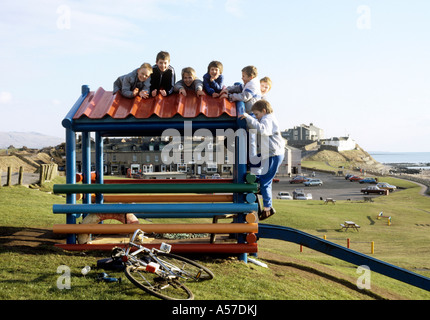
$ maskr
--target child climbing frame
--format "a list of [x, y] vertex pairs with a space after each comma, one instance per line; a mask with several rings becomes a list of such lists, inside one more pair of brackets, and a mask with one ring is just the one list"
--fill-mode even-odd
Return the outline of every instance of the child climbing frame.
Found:
[[[239, 120], [237, 115], [244, 113], [244, 106], [243, 102], [232, 103], [224, 99], [218, 99], [207, 96], [201, 97], [189, 95], [185, 98], [174, 95], [167, 97], [160, 96], [148, 99], [128, 99], [100, 88], [95, 92], [91, 92], [87, 86], [82, 86], [82, 93], [62, 123], [66, 130], [66, 184], [54, 185], [54, 193], [66, 193], [66, 204], [57, 204], [53, 206], [54, 214], [66, 214], [66, 224], [53, 226], [53, 232], [67, 234], [66, 244], [57, 245], [67, 250], [106, 250], [118, 244], [100, 245], [77, 242], [77, 235], [88, 234], [128, 234], [139, 228], [146, 232], [230, 234], [237, 242], [217, 243], [208, 240], [208, 243], [172, 243], [172, 251], [209, 253], [213, 252], [237, 253], [240, 259], [246, 261], [248, 253], [256, 253], [258, 226], [254, 213], [258, 210], [255, 193], [259, 190], [254, 178], [247, 173], [247, 165], [236, 160], [233, 166], [233, 179], [207, 179], [203, 181], [192, 179], [177, 182], [173, 179], [154, 182], [121, 179], [123, 180], [104, 179], [103, 138], [117, 136], [161, 136], [164, 130], [171, 129], [184, 133], [184, 123], [191, 120], [193, 130], [207, 129], [213, 132], [218, 129], [244, 130], [246, 125], [245, 120]], [[134, 213], [137, 218], [213, 218], [213, 223], [193, 223], [167, 224], [146, 223], [140, 224], [123, 218], [125, 224], [100, 224], [103, 215], [124, 215]], [[77, 184], [76, 159], [76, 132], [82, 133], [82, 184]], [[247, 159], [246, 148], [240, 138], [236, 137], [234, 147], [235, 159]], [[95, 174], [91, 170], [91, 133], [95, 133]], [[79, 219], [92, 214], [98, 215], [89, 224], [79, 223]], [[216, 223], [221, 217], [233, 217], [233, 223]], [[77, 204], [77, 197], [83, 193], [82, 204]], [[170, 194], [174, 199], [169, 201]]]

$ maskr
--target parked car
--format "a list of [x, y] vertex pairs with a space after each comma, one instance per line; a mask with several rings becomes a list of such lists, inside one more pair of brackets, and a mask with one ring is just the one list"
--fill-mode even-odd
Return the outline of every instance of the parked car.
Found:
[[375, 186], [369, 186], [365, 188], [360, 189], [362, 190], [360, 191], [365, 194], [374, 193], [388, 195], [389, 191], [384, 189], [380, 189], [379, 187]]
[[297, 195], [302, 194], [304, 194], [304, 189], [302, 188], [298, 188], [294, 190], [293, 193], [293, 199], [296, 199]]
[[295, 177], [289, 181], [291, 183], [289, 184], [298, 183], [302, 183], [308, 180], [310, 180], [304, 176], [297, 176]]
[[383, 182], [381, 182], [376, 185], [376, 186], [380, 188], [381, 189], [389, 190], [389, 192], [392, 192], [396, 190], [396, 186], [388, 184], [389, 183]]
[[309, 180], [304, 182], [304, 185], [307, 186], [321, 186], [323, 184], [322, 180], [318, 179], [309, 179]]
[[365, 183], [376, 184], [377, 182], [378, 181], [374, 178], [364, 178], [360, 180], [359, 181], [360, 184]]
[[297, 200], [312, 200], [312, 194], [310, 193], [304, 194], [306, 193], [298, 193], [295, 198]]
[[358, 181], [362, 179], [361, 177], [357, 176], [353, 175], [355, 176], [351, 176], [349, 179], [349, 181], [353, 182], [354, 181]]
[[294, 199], [293, 198], [289, 192], [282, 191], [278, 193], [276, 198], [279, 199], [290, 200]]

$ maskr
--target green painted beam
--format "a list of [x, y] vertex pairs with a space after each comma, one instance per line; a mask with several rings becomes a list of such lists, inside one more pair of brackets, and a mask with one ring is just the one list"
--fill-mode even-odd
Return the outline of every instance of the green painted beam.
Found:
[[258, 184], [253, 183], [249, 184], [221, 183], [213, 184], [209, 183], [205, 184], [183, 184], [168, 183], [166, 184], [56, 184], [53, 188], [54, 193], [76, 194], [81, 193], [221, 193], [238, 192], [253, 193], [258, 191]]

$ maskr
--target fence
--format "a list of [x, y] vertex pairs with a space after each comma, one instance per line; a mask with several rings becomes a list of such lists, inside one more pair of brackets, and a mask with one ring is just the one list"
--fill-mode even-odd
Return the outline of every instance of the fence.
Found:
[[49, 164], [42, 164], [40, 167], [40, 175], [39, 184], [42, 185], [46, 182], [48, 181], [52, 181], [58, 174], [58, 165], [53, 163]]
[[[12, 167], [8, 167], [7, 170], [6, 178], [6, 182], [5, 186], [11, 186], [13, 185], [12, 181], [12, 177], [13, 173], [12, 172]], [[22, 186], [23, 180], [24, 171], [22, 166], [19, 167], [18, 175], [18, 179], [17, 184]], [[3, 185], [1, 179], [1, 170], [0, 173], [0, 187]]]
[[[58, 174], [58, 164], [41, 164], [39, 171], [39, 184], [42, 185], [48, 181], [52, 181]], [[14, 174], [12, 167], [8, 166], [7, 169], [6, 178], [6, 182], [4, 186], [10, 186], [14, 185], [13, 180], [13, 176], [17, 174], [18, 176], [15, 185], [23, 185], [24, 181], [24, 170], [23, 166], [20, 166], [18, 172]], [[0, 170], [0, 187], [3, 187], [2, 180], [2, 176]]]

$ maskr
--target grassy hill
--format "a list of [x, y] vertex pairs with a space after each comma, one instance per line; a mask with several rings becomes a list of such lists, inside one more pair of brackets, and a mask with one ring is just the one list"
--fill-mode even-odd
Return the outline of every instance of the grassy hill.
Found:
[[[0, 299], [89, 300], [115, 299], [120, 300], [153, 300], [152, 296], [143, 293], [126, 280], [122, 273], [107, 271], [111, 276], [122, 277], [124, 281], [120, 284], [108, 284], [94, 280], [98, 271], [94, 269], [97, 260], [107, 257], [109, 253], [64, 252], [53, 245], [65, 240], [62, 236], [52, 234], [52, 224], [65, 223], [64, 215], [52, 214], [52, 204], [66, 202], [63, 197], [40, 191], [17, 186], [0, 188], [0, 278]], [[371, 273], [371, 290], [361, 290], [357, 288], [356, 266], [306, 248], [301, 253], [298, 245], [278, 240], [260, 239], [258, 259], [268, 264], [269, 268], [262, 268], [251, 263], [245, 264], [233, 257], [203, 256], [203, 263], [215, 273], [216, 278], [210, 282], [190, 284], [197, 299], [210, 300], [311, 300], [430, 299], [430, 293], [417, 288], [375, 273]], [[346, 246], [346, 239], [351, 238], [351, 249], [370, 255], [370, 240], [375, 242], [374, 257], [430, 277], [430, 225], [429, 216], [430, 198], [418, 195], [420, 188], [413, 183], [392, 178], [392, 182], [406, 189], [377, 199], [372, 203], [348, 201], [339, 201], [334, 205], [325, 205], [318, 201], [289, 201], [275, 200], [276, 213], [267, 223], [292, 227]], [[70, 290], [59, 290], [55, 285], [59, 275], [56, 270], [59, 265], [70, 266], [72, 279]], [[363, 226], [359, 232], [339, 232], [339, 224], [348, 218]], [[387, 226], [386, 221], [377, 220], [376, 215], [381, 211], [392, 216], [392, 226]], [[79, 271], [86, 265], [92, 266], [94, 270], [85, 277]], [[179, 222], [171, 219], [162, 219], [161, 223]]]
[[20, 167], [23, 167], [25, 173], [33, 173], [38, 171], [41, 164], [57, 163], [60, 166], [64, 166], [64, 144], [53, 147], [49, 147], [41, 149], [17, 148], [0, 149], [0, 172], [6, 172], [8, 167], [11, 167], [14, 172], [17, 172]]
[[360, 147], [357, 145], [356, 150], [340, 151], [340, 152], [329, 150], [323, 150], [302, 159], [302, 168], [307, 168], [334, 172], [343, 171], [351, 171], [361, 169], [371, 172], [380, 173], [384, 173], [388, 172], [388, 167], [376, 161], [373, 157]]

